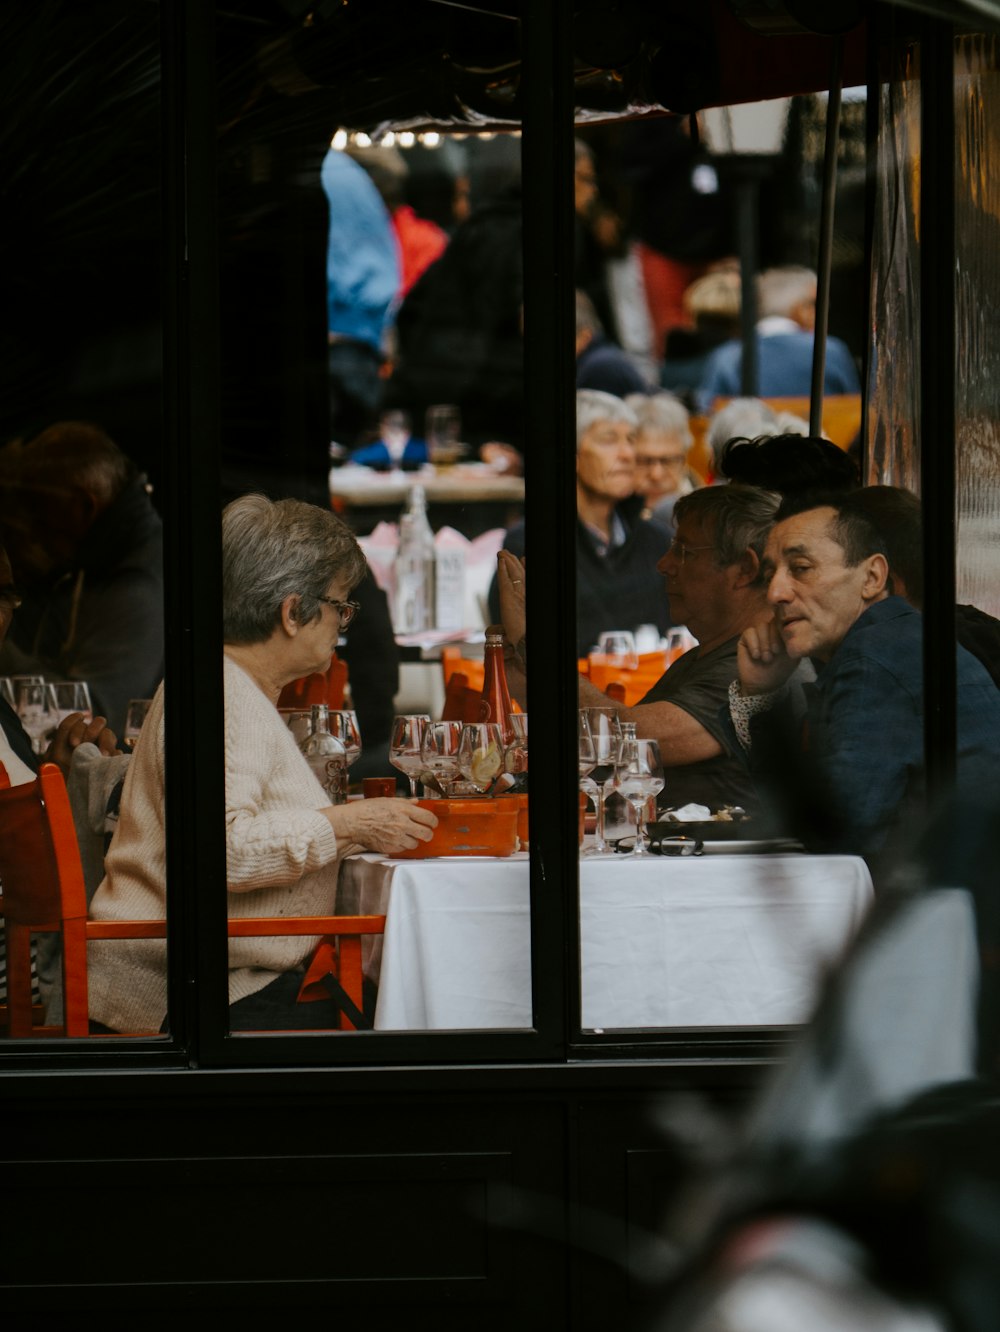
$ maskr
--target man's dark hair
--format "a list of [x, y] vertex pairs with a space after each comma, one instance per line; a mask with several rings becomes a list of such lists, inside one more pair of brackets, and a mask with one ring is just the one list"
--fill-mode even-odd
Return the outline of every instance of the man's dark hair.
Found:
[[731, 481], [758, 486], [786, 496], [816, 490], [847, 492], [859, 486], [858, 472], [853, 460], [836, 445], [820, 437], [786, 434], [732, 439], [725, 444], [720, 461], [720, 472]]
[[774, 518], [775, 523], [818, 508], [832, 508], [834, 512], [831, 528], [831, 537], [843, 548], [845, 563], [852, 568], [871, 555], [880, 554], [889, 559], [887, 542], [858, 500], [861, 491], [845, 492], [815, 490], [811, 492], [785, 496]]
[[885, 542], [890, 574], [896, 573], [904, 584], [906, 598], [917, 608], [922, 607], [924, 587], [921, 504], [917, 496], [908, 490], [891, 486], [873, 486], [860, 489], [854, 497], [857, 505], [879, 531]]

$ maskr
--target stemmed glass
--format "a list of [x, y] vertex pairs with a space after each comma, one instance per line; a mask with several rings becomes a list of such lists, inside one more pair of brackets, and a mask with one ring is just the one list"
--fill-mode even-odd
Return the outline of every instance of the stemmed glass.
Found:
[[578, 721], [578, 765], [579, 787], [582, 792], [594, 800], [595, 806], [599, 797], [597, 785], [589, 778], [596, 764], [596, 749], [585, 712], [581, 710]]
[[620, 756], [622, 739], [620, 722], [616, 709], [592, 707], [581, 710], [581, 720], [586, 723], [594, 745], [595, 757], [594, 770], [586, 785], [581, 782], [581, 787], [593, 800], [596, 812], [595, 839], [587, 854], [604, 854], [610, 849], [604, 835], [606, 783], [613, 777]]
[[88, 722], [92, 719], [92, 704], [88, 684], [82, 681], [62, 681], [47, 685], [47, 694], [49, 711], [55, 717], [56, 726], [73, 713], [82, 713]]
[[524, 713], [512, 713], [508, 715], [512, 738], [505, 752], [505, 770], [515, 776], [526, 773], [528, 769], [528, 715]]
[[640, 739], [626, 741], [623, 747], [621, 763], [615, 777], [615, 786], [631, 805], [635, 814], [636, 828], [635, 846], [633, 856], [648, 855], [643, 814], [647, 800], [661, 791], [664, 784], [662, 765], [658, 745], [654, 740]]
[[328, 714], [330, 734], [340, 741], [345, 748], [347, 764], [349, 768], [359, 757], [362, 749], [362, 743], [355, 710], [336, 710], [330, 709]]
[[627, 631], [607, 631], [600, 634], [597, 650], [605, 665], [628, 670], [636, 670], [638, 666], [638, 658], [634, 633]]
[[[135, 747], [153, 700], [149, 699], [129, 699], [124, 735], [122, 741], [124, 749], [129, 752], [133, 751]], [[296, 742], [305, 737], [296, 735]]]
[[430, 714], [407, 714], [395, 716], [389, 754], [391, 764], [405, 774], [409, 782], [411, 799], [417, 797], [417, 778], [424, 766], [421, 754], [421, 746], [425, 730], [430, 723]]
[[53, 720], [49, 708], [49, 702], [43, 676], [15, 676], [12, 681], [15, 699], [15, 709], [25, 731], [31, 739], [34, 752], [39, 755], [44, 752], [47, 734], [53, 729]]
[[484, 722], [463, 725], [458, 754], [460, 773], [482, 791], [487, 790], [504, 769], [504, 754], [503, 729], [499, 724]]
[[421, 747], [422, 770], [434, 778], [439, 787], [446, 796], [460, 775], [459, 754], [463, 723], [455, 721], [430, 722], [425, 729]]

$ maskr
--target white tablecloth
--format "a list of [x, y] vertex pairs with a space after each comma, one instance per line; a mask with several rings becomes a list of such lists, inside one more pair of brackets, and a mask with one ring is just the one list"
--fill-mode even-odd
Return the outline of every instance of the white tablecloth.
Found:
[[[785, 855], [716, 855], [699, 858], [651, 858], [645, 864], [616, 856], [585, 859], [581, 864], [582, 1011], [584, 1028], [779, 1025], [807, 1019], [823, 974], [854, 934], [872, 900], [871, 880], [864, 862], [856, 858]], [[522, 1028], [531, 1026], [528, 856], [503, 860], [464, 858], [393, 862], [369, 855], [348, 860], [342, 868], [338, 910], [387, 914], [385, 937], [366, 944], [365, 971], [379, 982], [376, 1029]]]

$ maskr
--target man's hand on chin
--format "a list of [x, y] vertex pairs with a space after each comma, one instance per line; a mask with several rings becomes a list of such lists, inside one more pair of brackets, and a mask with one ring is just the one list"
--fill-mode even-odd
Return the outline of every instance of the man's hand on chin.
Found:
[[773, 612], [767, 612], [747, 628], [740, 637], [737, 658], [742, 693], [747, 696], [769, 693], [781, 687], [795, 671], [798, 663], [788, 655], [780, 629]]

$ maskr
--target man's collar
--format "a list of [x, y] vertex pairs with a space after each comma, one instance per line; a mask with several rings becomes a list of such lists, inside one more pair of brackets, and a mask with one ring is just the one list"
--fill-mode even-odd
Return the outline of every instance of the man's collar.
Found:
[[825, 671], [851, 637], [876, 625], [893, 619], [920, 614], [906, 601], [897, 595], [891, 595], [870, 605], [853, 623], [827, 662], [823, 662], [810, 658], [819, 676]]
[[757, 322], [756, 331], [759, 335], [765, 337], [786, 334], [800, 333], [804, 331], [795, 321], [785, 316], [774, 315], [764, 317]]

